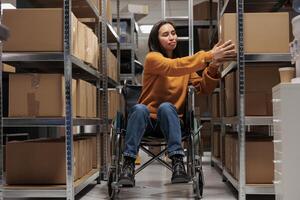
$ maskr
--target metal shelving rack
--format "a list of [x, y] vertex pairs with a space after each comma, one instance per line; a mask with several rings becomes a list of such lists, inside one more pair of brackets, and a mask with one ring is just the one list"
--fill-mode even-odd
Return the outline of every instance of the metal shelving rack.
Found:
[[[245, 116], [245, 63], [251, 64], [252, 63], [281, 63], [285, 64], [290, 62], [292, 56], [288, 53], [284, 54], [244, 54], [244, 27], [243, 23], [244, 5], [244, 0], [236, 0], [237, 26], [237, 38], [238, 42], [237, 45], [238, 57], [237, 62], [233, 62], [221, 72], [220, 89], [216, 92], [219, 92], [220, 106], [220, 119], [213, 119], [212, 121], [213, 125], [221, 125], [221, 133], [223, 137], [225, 134], [225, 125], [234, 125], [238, 127], [239, 141], [239, 150], [240, 154], [239, 161], [240, 168], [239, 175], [239, 181], [236, 180], [225, 168], [220, 160], [212, 156], [212, 162], [218, 166], [223, 172], [223, 180], [228, 180], [239, 193], [239, 200], [245, 200], [247, 194], [275, 194], [273, 184], [246, 184], [245, 163], [245, 134], [246, 126], [259, 125], [264, 125], [273, 126], [273, 116]], [[224, 94], [223, 96], [224, 89], [223, 78], [233, 70], [237, 70], [238, 74], [238, 89], [237, 93], [238, 105], [238, 116], [232, 117], [224, 117]], [[229, 0], [219, 1], [219, 5], [218, 14], [219, 12], [218, 20], [225, 13], [227, 5], [234, 2]], [[222, 150], [222, 139], [220, 145]]]
[[[107, 72], [108, 67], [107, 60], [107, 51], [102, 51], [102, 80], [101, 87], [99, 91], [102, 93], [101, 98], [101, 105], [102, 109], [101, 116], [102, 137], [101, 148], [102, 146], [101, 153], [101, 164], [102, 162], [101, 171], [101, 177], [103, 180], [107, 180], [107, 177], [109, 165], [109, 127], [110, 119], [108, 119], [108, 88], [117, 88], [120, 84], [108, 77]], [[106, 11], [107, 0], [102, 0], [101, 13], [101, 20], [102, 24], [106, 24], [108, 26], [102, 26], [101, 33], [101, 46], [103, 50], [109, 48], [112, 50], [116, 50], [117, 62], [118, 64], [117, 69], [119, 72], [120, 66], [119, 68], [120, 62], [120, 44], [119, 31], [120, 33], [119, 26], [119, 10], [120, 12], [119, 6], [120, 2], [117, 0], [117, 19], [118, 17], [117, 34], [109, 22], [108, 23]], [[112, 46], [113, 43], [116, 46]]]
[[[39, 7], [63, 7], [64, 17], [64, 52], [34, 53], [3, 53], [1, 61], [11, 64], [24, 71], [29, 71], [33, 69], [37, 72], [46, 73], [50, 72], [59, 73], [63, 73], [65, 78], [65, 98], [66, 108], [65, 117], [55, 118], [3, 118], [2, 113], [0, 113], [1, 121], [0, 125], [1, 133], [1, 149], [2, 151], [3, 137], [2, 127], [50, 127], [65, 126], [66, 162], [66, 185], [44, 186], [6, 186], [2, 177], [2, 196], [9, 198], [18, 198], [39, 197], [43, 198], [48, 197], [63, 197], [67, 199], [74, 199], [75, 195], [88, 185], [96, 180], [100, 184], [100, 173], [99, 169], [94, 169], [88, 174], [75, 182], [73, 176], [74, 172], [73, 165], [73, 139], [72, 126], [79, 126], [92, 125], [96, 126], [97, 138], [97, 152], [100, 152], [100, 128], [107, 130], [107, 110], [101, 111], [97, 103], [97, 114], [98, 118], [89, 118], [85, 119], [73, 118], [72, 109], [72, 97], [71, 93], [72, 85], [72, 77], [80, 78], [95, 84], [97, 88], [97, 101], [99, 102], [99, 93], [101, 83], [105, 93], [109, 81], [107, 77], [105, 59], [103, 62], [103, 73], [101, 73], [70, 54], [71, 48], [71, 9], [73, 8], [75, 15], [81, 17], [94, 18], [96, 32], [99, 36], [101, 22], [106, 25], [102, 27], [103, 45], [107, 45], [107, 35], [109, 35], [109, 40], [114, 42], [119, 40], [117, 35], [111, 27], [111, 25], [107, 22], [106, 17], [101, 17], [96, 7], [91, 2], [91, 0], [77, 0], [73, 1], [69, 0], [59, 1], [28, 0]], [[102, 16], [107, 16], [105, 15], [106, 0], [102, 0]], [[81, 12], [88, 9], [87, 16], [82, 16]], [[107, 98], [103, 98], [103, 104], [107, 106]], [[0, 71], [0, 81], [2, 84], [2, 70]], [[3, 175], [3, 166], [1, 169], [1, 175]], [[0, 83], [0, 91], [2, 91], [2, 85]], [[41, 67], [40, 63], [47, 66]], [[102, 114], [102, 120], [98, 117]], [[101, 122], [105, 125], [100, 127]], [[3, 108], [0, 105], [0, 112]], [[2, 92], [0, 96], [2, 102]], [[102, 58], [106, 58], [105, 54]], [[1, 164], [3, 157], [1, 156]]]
[[[124, 43], [120, 42], [119, 46], [121, 53], [120, 51], [120, 56], [117, 58], [126, 57], [125, 54], [130, 56], [127, 56], [130, 57], [131, 73], [121, 73], [121, 69], [120, 72], [120, 80], [122, 81], [129, 80], [133, 82], [135, 82], [135, 64], [136, 60], [135, 59], [135, 52], [137, 48], [138, 44], [138, 40], [137, 36], [138, 32], [139, 29], [133, 13], [124, 13], [120, 14], [118, 8], [118, 14], [113, 15], [113, 20], [117, 20], [117, 22], [122, 20], [123, 21], [129, 21], [130, 31], [130, 42]], [[116, 51], [117, 51], [118, 47], [118, 43], [111, 43], [108, 45], [111, 50]], [[121, 28], [119, 26], [121, 25], [117, 25], [117, 29]], [[120, 30], [118, 30], [119, 32], [118, 34], [120, 35]]]

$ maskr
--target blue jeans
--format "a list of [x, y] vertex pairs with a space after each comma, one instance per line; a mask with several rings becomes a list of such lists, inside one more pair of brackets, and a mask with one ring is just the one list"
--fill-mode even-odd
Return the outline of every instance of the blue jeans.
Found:
[[150, 113], [148, 109], [145, 105], [141, 104], [137, 104], [131, 108], [127, 125], [125, 140], [124, 156], [136, 158], [139, 149], [140, 143], [142, 138], [145, 133], [153, 132], [157, 133], [157, 125], [159, 129], [160, 128], [163, 135], [167, 141], [168, 151], [168, 156], [170, 157], [176, 154], [184, 155], [183, 149], [181, 145], [182, 132], [181, 131], [180, 120], [177, 113], [175, 106], [170, 103], [166, 102], [159, 105], [157, 116], [157, 120], [150, 119]]

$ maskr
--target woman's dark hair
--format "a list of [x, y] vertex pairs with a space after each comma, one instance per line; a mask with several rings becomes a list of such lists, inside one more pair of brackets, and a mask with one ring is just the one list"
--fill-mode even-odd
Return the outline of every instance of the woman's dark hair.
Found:
[[[167, 56], [167, 54], [163, 47], [160, 45], [159, 38], [159, 30], [163, 25], [168, 24], [172, 25], [174, 28], [175, 30], [175, 26], [172, 22], [164, 20], [162, 20], [158, 22], [152, 27], [149, 37], [148, 42], [148, 47], [150, 52], [155, 51], [153, 52], [158, 52], [162, 53], [166, 58]], [[180, 57], [179, 49], [178, 48], [178, 43], [176, 47], [173, 51], [173, 58], [177, 58]]]

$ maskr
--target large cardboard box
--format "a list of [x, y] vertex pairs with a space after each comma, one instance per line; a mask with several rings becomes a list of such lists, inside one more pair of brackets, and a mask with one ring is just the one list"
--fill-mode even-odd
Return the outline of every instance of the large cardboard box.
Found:
[[[37, 9], [19, 9], [3, 10], [3, 16], [2, 23], [7, 26], [10, 30], [10, 36], [6, 43], [5, 41], [3, 48], [3, 51], [14, 51], [12, 52], [27, 51], [34, 52], [39, 51], [54, 52], [59, 51], [63, 51], [63, 9], [59, 8], [41, 8]], [[72, 26], [77, 23], [76, 17], [72, 14]], [[73, 36], [72, 42], [75, 38]]]
[[[289, 53], [289, 26], [290, 22], [289, 19], [289, 14], [286, 12], [277, 13], [279, 12], [271, 13], [244, 13], [244, 49], [246, 53]], [[221, 38], [223, 41], [232, 40], [236, 44], [236, 13], [225, 13], [221, 19]]]
[[[246, 184], [271, 184], [274, 179], [274, 162], [273, 164], [274, 156], [274, 148], [272, 140], [272, 137], [251, 136], [247, 136], [246, 143], [246, 164], [245, 162], [246, 170]], [[234, 178], [235, 176], [238, 181], [239, 177], [239, 164], [238, 166], [239, 158], [239, 153], [238, 148], [235, 152], [236, 162], [235, 166], [236, 166], [234, 173]], [[238, 143], [237, 137], [234, 137], [235, 145], [237, 149]]]
[[[280, 83], [280, 80], [278, 72], [278, 67], [274, 66], [246, 66], [245, 71], [245, 111], [247, 116], [269, 116], [273, 115], [272, 106], [272, 97], [271, 93], [274, 86]], [[225, 77], [225, 116], [229, 117], [237, 114], [237, 108], [236, 93], [237, 89], [236, 86], [236, 73], [232, 72]]]
[[[33, 140], [31, 141], [21, 141], [9, 142], [6, 147], [6, 183], [9, 184], [66, 184], [66, 170], [65, 149], [65, 145], [64, 140]], [[81, 177], [78, 172], [82, 164], [79, 157], [82, 157], [82, 152], [78, 152], [78, 141], [74, 140], [74, 181]]]
[[205, 1], [198, 4], [194, 5], [193, 10], [194, 16], [194, 20], [207, 20], [212, 19], [216, 20], [217, 18], [217, 10], [218, 4], [216, 2], [212, 2], [211, 9], [210, 8], [210, 3], [209, 1]]
[[[58, 117], [65, 116], [65, 81], [63, 75], [59, 74], [26, 74], [9, 74], [9, 117]], [[73, 116], [76, 116], [76, 80], [72, 80], [72, 108]]]

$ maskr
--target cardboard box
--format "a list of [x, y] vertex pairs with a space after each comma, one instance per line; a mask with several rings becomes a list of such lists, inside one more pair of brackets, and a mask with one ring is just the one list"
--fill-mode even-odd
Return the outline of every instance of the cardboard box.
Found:
[[200, 50], [206, 50], [210, 49], [209, 39], [209, 35], [210, 31], [208, 28], [198, 28], [197, 31], [198, 35], [199, 47]]
[[230, 117], [235, 116], [237, 112], [236, 107], [236, 75], [234, 72], [229, 74], [225, 77], [225, 115], [226, 117]]
[[116, 56], [109, 50], [111, 49], [107, 49], [107, 59], [108, 63], [107, 61], [108, 71], [107, 69], [108, 75], [109, 77], [116, 81], [118, 81], [118, 71], [117, 66], [118, 68]]
[[76, 106], [77, 110], [76, 115], [78, 117], [86, 117], [87, 115], [87, 82], [83, 80], [79, 79], [77, 80], [76, 95]]
[[209, 95], [205, 95], [201, 94], [202, 95], [195, 94], [195, 116], [207, 117], [211, 115], [210, 100]]
[[91, 143], [93, 144], [91, 144], [92, 148], [92, 168], [95, 169], [99, 168], [100, 167], [98, 163], [98, 157], [100, 156], [99, 154], [100, 152], [97, 153], [97, 136], [93, 136], [92, 139]]
[[86, 44], [85, 46], [86, 40], [86, 26], [82, 23], [79, 21], [78, 20], [77, 29], [78, 27], [77, 32], [77, 41], [78, 49], [78, 53], [77, 57], [82, 60], [85, 60], [86, 56]]
[[[247, 116], [269, 116], [273, 115], [272, 106], [272, 97], [271, 93], [274, 86], [280, 83], [278, 71], [278, 67], [270, 66], [246, 66], [245, 71], [245, 111]], [[232, 72], [225, 77], [225, 116], [229, 117], [237, 115], [236, 86], [236, 73]]]
[[[19, 9], [3, 10], [3, 16], [2, 23], [7, 26], [10, 30], [10, 36], [8, 40], [4, 43], [3, 48], [3, 52], [18, 52], [22, 51], [37, 52], [54, 52], [63, 51], [63, 9], [59, 8], [49, 8], [29, 9]], [[77, 20], [73, 14], [72, 17], [72, 25], [76, 24]], [[76, 36], [71, 39], [71, 41], [74, 41]]]
[[[65, 116], [65, 81], [63, 75], [59, 74], [26, 74], [9, 74], [9, 117], [58, 117]], [[76, 80], [72, 80], [72, 110], [73, 116], [76, 116]]]
[[92, 116], [90, 117], [95, 117], [93, 118], [97, 117], [97, 89], [93, 84], [92, 86]]
[[[274, 179], [274, 162], [273, 164], [274, 156], [274, 148], [272, 140], [272, 137], [251, 136], [247, 136], [246, 145], [246, 184], [271, 184]], [[239, 151], [236, 151], [236, 166], [235, 177], [239, 180], [239, 164], [238, 166], [239, 158]], [[235, 137], [236, 147], [238, 144], [237, 137]]]
[[[65, 148], [65, 144], [63, 140], [33, 140], [31, 141], [9, 142], [6, 147], [6, 183], [11, 185], [16, 184], [66, 184], [66, 171]], [[78, 168], [80, 168], [80, 163], [78, 157], [81, 156], [81, 151], [79, 155], [78, 146], [78, 141], [74, 141], [74, 180], [76, 180], [80, 177], [78, 172]]]
[[[213, 2], [210, 8], [210, 3], [209, 1], [206, 1], [202, 2], [193, 6], [194, 20], [209, 20], [211, 19], [216, 20], [217, 18], [217, 10], [218, 4], [215, 2]], [[213, 9], [210, 9], [211, 8]]]
[[2, 70], [4, 72], [11, 73], [15, 73], [16, 71], [15, 67], [8, 65], [3, 63], [3, 67]]
[[221, 157], [220, 156], [220, 134], [222, 133], [215, 131], [213, 133], [213, 156], [217, 158]]
[[[289, 25], [290, 23], [289, 18], [289, 14], [286, 12], [277, 13], [279, 12], [274, 12], [270, 13], [244, 13], [244, 47], [245, 53], [289, 53]], [[232, 40], [236, 44], [236, 13], [225, 13], [221, 19], [221, 38], [223, 41]]]
[[93, 117], [93, 96], [92, 85], [89, 83], [87, 83], [87, 97], [86, 95], [87, 109], [86, 107], [87, 111], [87, 117]]
[[219, 94], [217, 93], [213, 93], [212, 96], [212, 110], [211, 108], [212, 112], [211, 110], [212, 116], [213, 118], [217, 118], [220, 117], [220, 105], [219, 101], [220, 103]]

